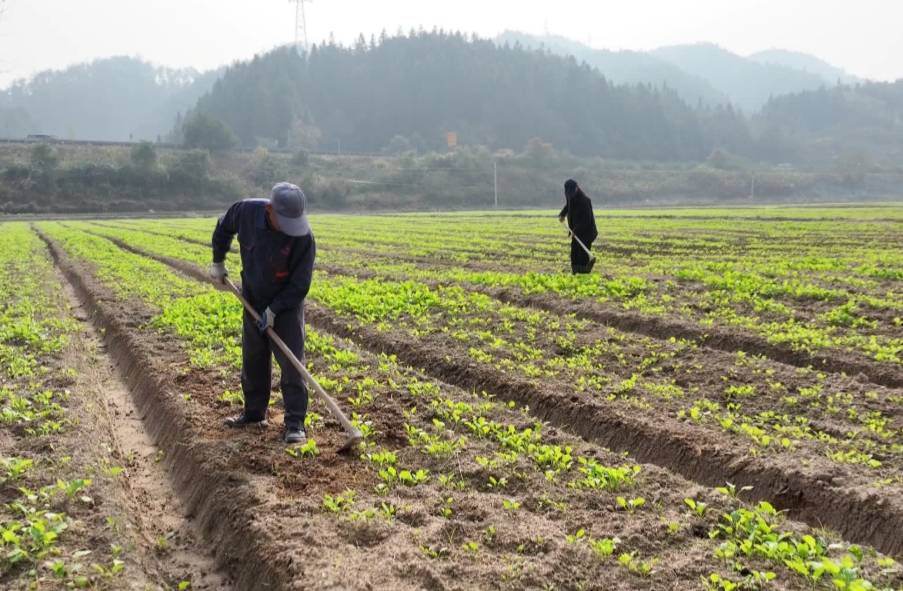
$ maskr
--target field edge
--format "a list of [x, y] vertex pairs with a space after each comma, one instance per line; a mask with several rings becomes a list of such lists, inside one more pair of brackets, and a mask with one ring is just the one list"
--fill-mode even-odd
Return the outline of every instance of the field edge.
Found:
[[192, 441], [186, 424], [188, 419], [175, 402], [171, 388], [155, 371], [149, 357], [121, 320], [108, 310], [107, 306], [77, 270], [67, 254], [38, 229], [33, 229], [48, 248], [54, 263], [84, 303], [91, 323], [101, 334], [109, 355], [140, 413], [151, 440], [164, 452], [163, 461], [172, 484], [189, 516], [193, 518], [210, 548], [214, 549], [216, 565], [231, 576], [232, 589], [253, 591], [263, 587], [273, 589], [285, 588], [265, 544], [260, 544], [259, 531], [254, 527], [255, 519], [254, 506], [260, 503], [252, 483], [233, 474], [225, 473], [217, 466], [215, 445]]

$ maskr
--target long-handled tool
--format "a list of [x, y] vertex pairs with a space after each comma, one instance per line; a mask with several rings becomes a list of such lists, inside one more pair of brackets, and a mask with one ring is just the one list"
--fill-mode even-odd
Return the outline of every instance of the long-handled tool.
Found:
[[589, 256], [589, 263], [581, 268], [582, 270], [587, 273], [591, 272], [595, 264], [596, 260], [595, 256], [571, 230], [566, 222], [563, 222], [569, 233], [572, 238], [577, 241], [577, 242]]
[[[281, 350], [309, 384], [313, 386], [314, 390], [319, 397], [327, 406], [332, 414], [342, 425], [349, 438], [339, 450], [340, 453], [349, 451], [358, 446], [363, 441], [363, 436], [360, 430], [352, 424], [333, 400], [314, 379], [302, 364], [279, 337], [272, 328], [267, 328], [267, 334], [276, 345]], [[227, 278], [225, 279], [246, 309], [256, 321], [260, 321], [260, 316], [250, 305], [233, 282]]]

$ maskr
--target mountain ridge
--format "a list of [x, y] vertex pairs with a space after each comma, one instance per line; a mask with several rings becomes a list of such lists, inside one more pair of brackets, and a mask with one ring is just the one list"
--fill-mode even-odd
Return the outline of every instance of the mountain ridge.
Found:
[[543, 48], [558, 55], [569, 55], [598, 69], [608, 79], [617, 84], [651, 84], [658, 87], [666, 85], [692, 106], [699, 102], [709, 106], [729, 103], [749, 114], [759, 111], [772, 96], [779, 96], [833, 86], [838, 82], [853, 84], [865, 81], [811, 54], [780, 49], [763, 50], [745, 57], [711, 43], [682, 44], [660, 47], [649, 51], [611, 50], [591, 47], [581, 42], [557, 35], [534, 35], [513, 30], [505, 30], [493, 39], [498, 44], [514, 44], [533, 49]]

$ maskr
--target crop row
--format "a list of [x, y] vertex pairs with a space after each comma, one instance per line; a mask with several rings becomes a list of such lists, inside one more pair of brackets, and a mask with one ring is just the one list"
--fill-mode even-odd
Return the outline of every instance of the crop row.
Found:
[[[108, 454], [96, 455], [83, 438], [96, 427], [85, 410], [91, 403], [83, 398], [82, 379], [76, 367], [67, 363], [65, 354], [80, 337], [78, 324], [71, 315], [66, 294], [43, 242], [23, 223], [0, 224], [0, 373], [3, 377], [0, 389], [0, 584], [4, 589], [107, 588], [119, 584], [132, 560], [125, 545], [127, 537], [108, 527], [115, 522], [117, 504], [110, 489], [123, 469], [115, 466]], [[95, 494], [105, 497], [103, 507], [95, 502]]]
[[[714, 423], [752, 443], [754, 454], [782, 443], [785, 452], [802, 444], [814, 446], [816, 454], [842, 463], [877, 468], [883, 463], [894, 470], [879, 481], [896, 478], [903, 440], [898, 410], [902, 400], [896, 392], [878, 387], [871, 391], [851, 380], [839, 380], [817, 371], [791, 368], [737, 351], [736, 355], [700, 350], [696, 343], [675, 339], [663, 341], [597, 326], [594, 322], [508, 305], [480, 293], [411, 281], [364, 279], [318, 272], [312, 291], [313, 299], [341, 316], [351, 316], [362, 326], [403, 332], [406, 338], [441, 342], [442, 348], [457, 350], [495, 370], [518, 374], [530, 380], [564, 384], [577, 392], [588, 392], [594, 396], [703, 423]], [[203, 265], [208, 255], [203, 247], [138, 232], [103, 228], [96, 230], [151, 252]], [[722, 371], [713, 384], [712, 367]]]
[[[425, 350], [438, 349], [465, 363], [548, 391], [573, 392], [572, 399], [603, 405], [632, 419], [646, 415], [659, 422], [670, 420], [705, 437], [749, 456], [756, 464], [789, 463], [815, 481], [828, 479], [837, 484], [838, 495], [854, 483], [896, 489], [903, 483], [900, 472], [903, 443], [899, 412], [899, 393], [881, 388], [869, 389], [859, 383], [807, 369], [796, 369], [739, 352], [733, 355], [701, 349], [690, 341], [643, 338], [568, 317], [507, 305], [485, 295], [453, 287], [431, 286], [413, 281], [364, 280], [317, 272], [311, 295], [315, 302], [337, 314], [342, 325], [353, 326], [360, 336], [372, 329], [388, 342], [401, 339]], [[130, 244], [140, 244], [148, 252], [205, 264], [206, 248], [139, 232], [101, 229]]]
[[[320, 497], [312, 500], [308, 481], [305, 497], [291, 499], [324, 535], [317, 552], [346, 550], [348, 541], [356, 544], [376, 572], [388, 580], [399, 575], [379, 557], [383, 548], [395, 548], [401, 558], [439, 575], [477, 583], [491, 577], [501, 583], [552, 588], [578, 583], [592, 589], [618, 578], [621, 586], [644, 587], [644, 579], [662, 577], [701, 588], [700, 573], [713, 588], [730, 588], [718, 580], [829, 584], [828, 578], [891, 584], [898, 575], [890, 562], [856, 546], [831, 546], [827, 538], [805, 533], [806, 527], [788, 522], [767, 504], [747, 506], [734, 497], [743, 492], [726, 486], [722, 493], [700, 490], [655, 467], [639, 465], [538, 422], [526, 408], [514, 409], [487, 394], [473, 395], [426, 379], [387, 356], [376, 357], [321, 333], [310, 332], [308, 359], [319, 380], [331, 391], [345, 398], [367, 438], [358, 458], [342, 482], [355, 484], [341, 490], [319, 487]], [[192, 361], [184, 371], [195, 377], [213, 368], [222, 379], [216, 386], [238, 386], [227, 353], [236, 341], [240, 308], [226, 299], [219, 302], [217, 322], [183, 319], [200, 335], [178, 334], [179, 322], [162, 320], [182, 308], [159, 299], [141, 283], [175, 283], [178, 276], [93, 235], [48, 224], [44, 230], [108, 288], [131, 296], [130, 309], [145, 320], [148, 339], [175, 335]], [[264, 446], [271, 456], [259, 458], [267, 473], [276, 468], [287, 495], [297, 485], [295, 468], [284, 470], [286, 460], [314, 473], [325, 456], [314, 442], [301, 448], [287, 450]], [[309, 426], [315, 442], [329, 441], [330, 420], [318, 416]], [[197, 283], [197, 291], [176, 296], [174, 301], [227, 296]], [[185, 404], [211, 404], [220, 394], [196, 387]], [[114, 275], [111, 268], [135, 264], [135, 273]], [[696, 540], [694, 530], [712, 534]], [[459, 313], [470, 314], [475, 308], [458, 308]], [[196, 355], [197, 348], [208, 350], [209, 355]], [[338, 519], [337, 526], [318, 526]]]
[[[334, 266], [371, 269], [383, 275], [435, 280], [487, 287], [517, 289], [521, 295], [550, 294], [581, 303], [589, 301], [599, 309], [689, 321], [703, 330], [713, 328], [747, 332], [772, 345], [789, 347], [796, 352], [807, 354], [828, 353], [841, 356], [853, 353], [857, 358], [899, 367], [903, 350], [903, 296], [893, 289], [899, 270], [897, 249], [883, 250], [873, 243], [861, 244], [859, 249], [839, 248], [829, 251], [820, 241], [812, 246], [820, 251], [788, 257], [785, 250], [766, 257], [757, 252], [728, 253], [726, 260], [715, 260], [703, 254], [652, 252], [642, 260], [633, 255], [626, 263], [616, 254], [601, 254], [596, 267], [600, 274], [587, 277], [548, 273], [561, 265], [543, 257], [542, 246], [499, 242], [485, 244], [463, 232], [456, 239], [442, 233], [436, 225], [425, 224], [417, 233], [396, 229], [391, 232], [398, 239], [380, 244], [384, 230], [377, 227], [355, 228], [353, 222], [317, 233], [329, 247], [321, 252], [320, 262]], [[482, 253], [509, 253], [483, 267], [457, 266], [468, 259], [461, 254], [458, 243]], [[164, 230], [192, 240], [209, 242], [209, 230]], [[768, 243], [786, 244], [789, 238], [767, 238]], [[397, 260], [399, 253], [415, 259], [407, 262]], [[524, 262], [539, 263], [539, 267], [524, 267]]]

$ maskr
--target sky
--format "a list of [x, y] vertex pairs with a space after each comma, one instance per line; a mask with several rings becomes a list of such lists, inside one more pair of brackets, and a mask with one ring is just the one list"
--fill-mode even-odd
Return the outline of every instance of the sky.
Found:
[[[432, 0], [314, 0], [306, 6], [310, 42], [323, 41], [332, 33], [338, 41], [351, 42], [362, 31], [366, 37], [384, 30], [439, 27], [493, 36], [508, 28], [541, 35], [544, 31], [578, 40], [599, 48], [645, 50], [672, 44], [711, 42], [742, 55], [775, 47], [811, 53], [860, 77], [882, 80], [903, 79], [903, 40], [899, 23], [903, 22], [903, 0], [592, 0], [558, 0], [549, 3], [530, 0], [458, 0], [449, 3]], [[37, 0], [0, 0], [5, 8], [0, 20], [0, 87], [44, 69], [60, 69], [72, 64], [115, 55], [138, 56], [159, 65], [208, 69], [241, 60], [294, 40], [295, 7], [290, 0]]]

